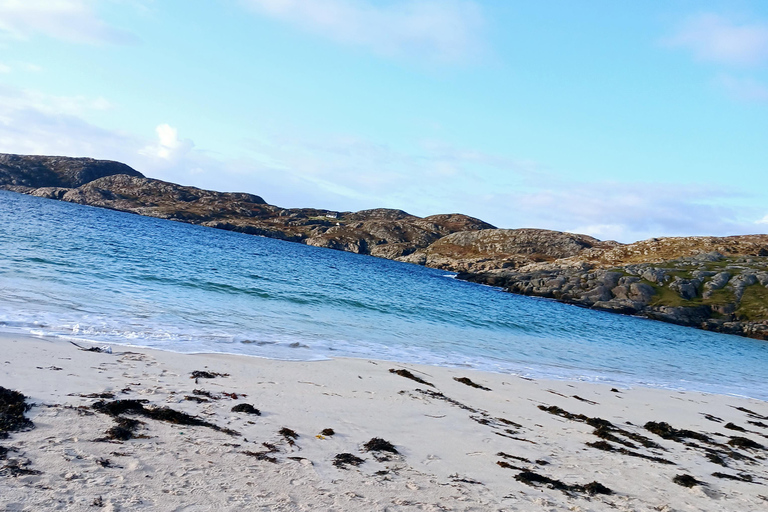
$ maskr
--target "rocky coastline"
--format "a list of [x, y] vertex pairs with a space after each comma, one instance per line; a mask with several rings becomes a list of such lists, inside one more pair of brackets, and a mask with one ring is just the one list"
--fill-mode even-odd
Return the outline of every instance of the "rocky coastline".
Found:
[[400, 210], [376, 209], [353, 212], [278, 207], [253, 194], [215, 192], [152, 179], [119, 162], [79, 158], [0, 154], [0, 189], [42, 197], [234, 231], [412, 263], [457, 272], [460, 279], [500, 287], [511, 293], [549, 298], [583, 307], [639, 316], [697, 328], [768, 340], [768, 235], [658, 238], [627, 244], [598, 240], [590, 236], [539, 229], [498, 229], [482, 220], [460, 214], [442, 214], [420, 218]]

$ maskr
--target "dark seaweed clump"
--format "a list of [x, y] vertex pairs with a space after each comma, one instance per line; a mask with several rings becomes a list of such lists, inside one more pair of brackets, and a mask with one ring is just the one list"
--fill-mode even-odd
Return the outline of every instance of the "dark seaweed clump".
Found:
[[0, 385], [0, 439], [7, 439], [8, 433], [24, 431], [34, 428], [32, 421], [25, 417], [25, 413], [32, 407], [26, 403], [26, 398], [22, 393], [5, 388]]
[[605, 441], [598, 441], [593, 443], [585, 443], [590, 447], [610, 452], [614, 452], [629, 456], [640, 458], [663, 464], [674, 465], [675, 463], [669, 460], [659, 457], [651, 456], [629, 450], [622, 447], [617, 448]]
[[753, 411], [745, 408], [743, 407], [735, 407], [735, 409], [740, 411], [746, 413], [749, 417], [757, 419], [768, 420], [768, 416], [764, 416]]
[[239, 433], [231, 429], [224, 428], [191, 415], [165, 407], [145, 407], [146, 400], [142, 400], [126, 399], [127, 400], [117, 400], [110, 402], [101, 401], [94, 403], [93, 408], [98, 411], [116, 417], [122, 414], [129, 413], [143, 416], [152, 419], [178, 425], [201, 426], [209, 428], [230, 435], [239, 435]]
[[191, 372], [191, 378], [194, 379], [204, 378], [207, 379], [212, 379], [218, 377], [227, 377], [230, 375], [225, 373], [212, 372], [198, 370]]
[[689, 475], [685, 474], [676, 475], [673, 479], [673, 482], [684, 487], [690, 488], [698, 485], [702, 485], [704, 483]]
[[106, 431], [106, 437], [98, 440], [99, 441], [113, 440], [122, 441], [126, 441], [135, 437], [137, 437], [135, 434], [141, 424], [145, 424], [138, 420], [130, 418], [119, 417], [115, 420], [117, 424], [113, 427]]
[[268, 455], [273, 452], [267, 451], [258, 452], [248, 451], [244, 451], [243, 454], [254, 457], [259, 460], [265, 461], [276, 464], [278, 461], [276, 458]]
[[545, 485], [552, 489], [559, 490], [567, 494], [572, 493], [579, 493], [586, 494], [593, 496], [598, 494], [609, 495], [613, 494], [612, 490], [596, 481], [583, 485], [570, 485], [558, 480], [530, 471], [523, 471], [514, 477], [516, 481], [535, 487], [540, 484]]
[[286, 427], [282, 427], [278, 432], [286, 441], [290, 446], [295, 446], [295, 440], [300, 436], [295, 431]]
[[491, 391], [491, 389], [487, 387], [483, 386], [472, 381], [469, 378], [465, 377], [454, 377], [453, 379], [456, 381], [471, 387], [483, 390], [490, 391]]
[[244, 403], [233, 406], [231, 412], [245, 413], [260, 416], [261, 412], [251, 404]]
[[358, 466], [365, 462], [364, 460], [350, 453], [340, 453], [335, 456], [333, 463], [333, 465], [341, 469], [347, 469], [347, 465]]
[[369, 452], [374, 451], [384, 451], [389, 452], [395, 454], [399, 454], [398, 450], [397, 450], [393, 444], [388, 441], [380, 438], [373, 438], [363, 445], [364, 450]]
[[731, 422], [728, 422], [724, 427], [724, 428], [741, 432], [747, 432], [744, 428], [737, 425]]
[[403, 377], [408, 378], [422, 384], [427, 385], [431, 387], [435, 387], [433, 384], [426, 381], [415, 375], [409, 371], [405, 369], [389, 369], [389, 372]]
[[701, 433], [685, 429], [677, 429], [665, 422], [651, 422], [646, 423], [644, 426], [645, 429], [665, 439], [682, 442], [686, 439], [693, 439], [709, 443], [713, 442], [711, 438]]
[[335, 435], [335, 433], [334, 429], [330, 428], [325, 428], [327, 429], [323, 429], [320, 433], [320, 435], [329, 437]]
[[733, 447], [739, 448], [754, 449], [765, 449], [764, 446], [750, 439], [743, 437], [735, 436], [737, 437], [731, 437], [727, 444]]
[[733, 480], [751, 483], [753, 482], [753, 477], [748, 474], [741, 474], [735, 475], [727, 474], [719, 472], [716, 472], [711, 475], [718, 478], [725, 479]]
[[597, 417], [588, 417], [582, 414], [574, 414], [564, 410], [560, 407], [539, 405], [538, 408], [543, 411], [574, 421], [586, 423], [594, 428], [593, 434], [601, 438], [622, 444], [631, 448], [635, 448], [635, 445], [628, 441], [619, 438], [613, 434], [618, 434], [634, 441], [647, 448], [663, 449], [662, 447], [648, 438], [642, 435], [622, 429], [614, 425], [610, 421]]
[[39, 475], [43, 473], [37, 470], [33, 470], [28, 468], [30, 461], [26, 460], [22, 461], [22, 460], [15, 459], [7, 462], [0, 470], [0, 476], [10, 476], [15, 477], [33, 475]]

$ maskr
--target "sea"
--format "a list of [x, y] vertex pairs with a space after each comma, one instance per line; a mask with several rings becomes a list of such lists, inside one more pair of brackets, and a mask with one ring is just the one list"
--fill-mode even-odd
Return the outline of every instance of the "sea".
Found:
[[548, 300], [505, 293], [502, 289], [457, 280], [452, 272], [283, 241], [0, 191], [0, 330], [110, 345], [141, 346], [183, 353], [227, 353], [274, 359], [312, 361], [340, 357], [366, 358], [481, 370], [528, 377], [599, 382], [621, 387], [640, 386], [719, 393], [768, 400], [768, 342], [688, 328], [639, 318], [595, 311]]

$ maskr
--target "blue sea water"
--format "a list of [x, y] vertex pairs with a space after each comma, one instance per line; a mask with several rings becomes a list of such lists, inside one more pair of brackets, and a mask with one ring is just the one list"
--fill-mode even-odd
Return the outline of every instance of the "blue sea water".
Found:
[[364, 256], [0, 191], [0, 330], [151, 347], [180, 352], [221, 352], [282, 359], [313, 360], [344, 356], [470, 368], [529, 376], [605, 382], [617, 385], [641, 385], [742, 395], [768, 400], [768, 342], [708, 332], [641, 319], [588, 310], [551, 301], [508, 294], [494, 288], [460, 281], [448, 272]]

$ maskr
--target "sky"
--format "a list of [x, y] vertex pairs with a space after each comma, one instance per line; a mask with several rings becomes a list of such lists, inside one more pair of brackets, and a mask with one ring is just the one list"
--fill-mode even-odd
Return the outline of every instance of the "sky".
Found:
[[504, 228], [532, 227], [574, 232], [625, 242], [662, 236], [768, 233], [768, 2], [757, 0], [545, 1], [483, 0], [0, 0], [0, 152], [91, 157], [123, 161], [149, 177], [215, 190], [251, 192], [281, 207], [311, 207], [347, 211], [382, 207], [402, 209], [417, 216], [463, 212]]

